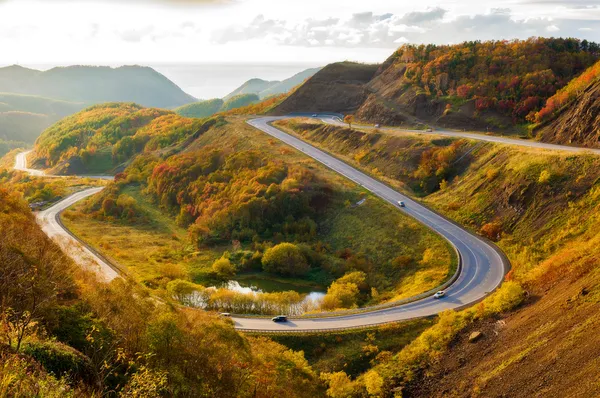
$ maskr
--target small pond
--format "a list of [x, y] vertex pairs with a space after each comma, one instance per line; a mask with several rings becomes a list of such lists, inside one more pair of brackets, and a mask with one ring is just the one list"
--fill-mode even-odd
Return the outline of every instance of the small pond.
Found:
[[304, 302], [311, 301], [316, 303], [320, 301], [326, 293], [312, 286], [277, 280], [267, 279], [251, 276], [243, 277], [238, 280], [233, 280], [229, 281], [222, 286], [228, 289], [242, 293], [263, 292], [268, 293], [275, 292], [288, 291], [292, 290], [302, 294], [306, 294]]

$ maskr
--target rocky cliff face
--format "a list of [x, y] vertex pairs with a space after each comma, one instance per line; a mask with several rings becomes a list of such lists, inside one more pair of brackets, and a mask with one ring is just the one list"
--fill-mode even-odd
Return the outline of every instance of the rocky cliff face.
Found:
[[537, 137], [545, 142], [561, 144], [570, 144], [588, 147], [600, 148], [600, 80], [593, 82], [570, 104], [554, 119], [537, 130]]

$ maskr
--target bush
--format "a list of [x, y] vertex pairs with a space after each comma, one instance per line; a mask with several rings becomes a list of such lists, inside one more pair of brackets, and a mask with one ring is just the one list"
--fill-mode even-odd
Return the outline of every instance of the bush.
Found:
[[42, 365], [47, 372], [51, 373], [60, 378], [65, 377], [83, 380], [90, 377], [91, 371], [91, 363], [89, 359], [78, 351], [66, 345], [56, 342], [47, 341], [45, 342], [32, 342], [25, 345], [23, 353], [30, 356]]
[[212, 270], [216, 273], [223, 278], [229, 278], [235, 275], [235, 267], [228, 258], [222, 257], [215, 261], [212, 266]]
[[308, 273], [310, 267], [300, 248], [291, 243], [281, 243], [267, 250], [264, 254], [262, 258], [263, 269], [268, 272], [284, 275], [300, 276]]

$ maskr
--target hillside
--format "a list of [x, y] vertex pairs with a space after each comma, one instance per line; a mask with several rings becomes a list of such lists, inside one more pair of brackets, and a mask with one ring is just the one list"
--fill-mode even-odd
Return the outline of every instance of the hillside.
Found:
[[[300, 119], [277, 124], [318, 146], [404, 190], [412, 190], [436, 210], [497, 243], [509, 257], [513, 267], [506, 280], [524, 287], [528, 295], [521, 307], [506, 315], [497, 315], [496, 305], [489, 301], [459, 313], [443, 315], [441, 321], [397, 354], [380, 362], [370, 371], [345, 384], [353, 393], [347, 396], [359, 396], [375, 372], [382, 378], [384, 391], [402, 391], [402, 397], [480, 397], [530, 397], [541, 393], [558, 396], [595, 396], [599, 393], [597, 384], [576, 381], [598, 379], [596, 360], [598, 353], [597, 337], [594, 333], [600, 293], [599, 253], [596, 230], [600, 221], [597, 215], [600, 161], [596, 155], [561, 153], [485, 143], [430, 137], [437, 147], [428, 147], [423, 136], [388, 132], [362, 132]], [[482, 332], [480, 340], [468, 341], [472, 332]], [[484, 314], [489, 311], [496, 314], [490, 317]]]
[[[123, 266], [136, 280], [158, 291], [169, 290], [179, 279], [196, 284], [193, 289], [206, 295], [209, 308], [221, 311], [272, 314], [287, 312], [297, 313], [317, 309], [304, 302], [306, 289], [331, 292], [320, 310], [347, 308], [405, 297], [438, 285], [452, 272], [452, 257], [447, 245], [440, 237], [398, 212], [390, 213], [391, 207], [375, 197], [365, 196], [360, 188], [262, 134], [237, 118], [227, 118], [225, 123], [211, 127], [179, 153], [164, 158], [148, 153], [138, 156], [105, 193], [65, 213], [64, 222], [79, 235]], [[283, 287], [254, 297], [224, 288], [216, 293], [204, 289], [238, 277], [241, 283], [250, 276]], [[271, 263], [268, 259], [272, 247], [297, 253], [293, 262]], [[358, 202], [366, 197], [360, 206], [349, 204]], [[240, 307], [244, 301], [254, 303]]]
[[268, 81], [256, 78], [249, 80], [223, 98], [225, 100], [227, 100], [234, 96], [241, 94], [257, 94], [262, 99], [275, 95], [286, 93], [302, 83], [320, 70], [322, 68], [310, 68], [296, 74], [289, 78], [279, 81]]
[[223, 99], [226, 101], [231, 98], [238, 95], [245, 94], [258, 94], [263, 91], [278, 84], [278, 81], [268, 81], [261, 79], [255, 78], [249, 80], [244, 83], [239, 87], [227, 95]]
[[538, 115], [538, 119], [542, 122], [534, 131], [537, 138], [545, 142], [561, 144], [570, 144], [594, 148], [600, 147], [600, 61], [568, 84], [564, 89], [548, 100], [547, 104]]
[[4, 142], [8, 141], [21, 142], [19, 146], [23, 147], [32, 144], [42, 131], [61, 118], [80, 110], [85, 106], [81, 103], [79, 103], [57, 100], [36, 96], [5, 93], [0, 93], [0, 140]]
[[149, 107], [172, 108], [196, 101], [196, 99], [182, 91], [179, 87], [162, 75], [151, 68], [138, 66], [125, 66], [117, 68], [82, 66], [59, 67], [44, 71], [38, 71], [15, 66], [0, 68], [0, 92], [33, 95], [75, 102], [82, 102], [89, 105], [105, 102], [135, 102]]
[[374, 76], [379, 65], [369, 65], [345, 62], [328, 65], [313, 76], [273, 110], [273, 114], [285, 114], [293, 112], [312, 112], [319, 111], [342, 112], [354, 112], [368, 98], [369, 92], [366, 85]]
[[[536, 113], [544, 106], [545, 101], [576, 76], [597, 61], [600, 54], [600, 47], [594, 43], [582, 42], [576, 39], [554, 39], [537, 38], [521, 41], [467, 42], [455, 45], [403, 45], [373, 73], [368, 73], [357, 79], [348, 76], [343, 67], [349, 64], [336, 64], [326, 67], [314, 76], [276, 110], [279, 114], [300, 111], [331, 111], [356, 114], [357, 119], [373, 123], [413, 126], [422, 123], [447, 127], [499, 131], [518, 130], [518, 125], [534, 121]], [[343, 104], [337, 97], [347, 98]]]
[[260, 101], [258, 95], [249, 93], [251, 94], [240, 94], [232, 97], [225, 101], [219, 111], [222, 112], [226, 112], [230, 110], [245, 107]]
[[308, 397], [323, 396], [323, 387], [301, 352], [291, 350], [264, 337], [250, 337], [237, 333], [228, 320], [206, 312], [188, 310], [151, 298], [146, 289], [119, 279], [107, 284], [96, 282], [92, 276], [78, 269], [66, 255], [42, 232], [29, 208], [17, 192], [3, 185], [0, 189], [0, 300], [2, 323], [0, 330], [0, 375], [3, 396], [8, 397], [160, 397], [182, 397], [199, 396], [268, 398], [273, 396]]
[[192, 103], [174, 109], [173, 111], [178, 114], [185, 117], [201, 118], [209, 117], [220, 111], [219, 110], [223, 107], [224, 101], [218, 98], [208, 100]]
[[243, 109], [259, 102], [260, 100], [257, 94], [251, 93], [245, 94], [238, 94], [225, 100], [219, 99], [213, 99], [190, 104], [174, 109], [174, 112], [181, 116], [195, 118], [202, 118], [209, 117], [217, 113], [230, 111], [238, 109]]
[[135, 104], [110, 103], [91, 107], [64, 119], [44, 131], [37, 141], [31, 160], [43, 168], [55, 168], [62, 173], [105, 173], [122, 163], [128, 161], [135, 154], [147, 151], [153, 151], [172, 145], [201, 132], [204, 121], [182, 117], [170, 111], [152, 108], [145, 108]]

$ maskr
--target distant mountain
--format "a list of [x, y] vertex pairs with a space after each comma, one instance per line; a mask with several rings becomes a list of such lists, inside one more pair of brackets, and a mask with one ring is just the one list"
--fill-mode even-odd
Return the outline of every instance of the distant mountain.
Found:
[[262, 99], [274, 95], [285, 93], [289, 91], [309, 78], [319, 71], [322, 68], [312, 68], [303, 71], [289, 78], [282, 81], [268, 81], [256, 78], [249, 80], [226, 96], [225, 95], [224, 100], [227, 100], [237, 95], [244, 94], [257, 94]]
[[219, 99], [214, 99], [202, 101], [182, 106], [174, 109], [174, 112], [181, 116], [196, 118], [203, 118], [211, 116], [219, 112], [225, 112], [233, 109], [240, 108], [259, 102], [260, 100], [259, 95], [252, 93], [245, 93], [243, 94], [238, 94], [225, 100]]
[[0, 93], [0, 140], [11, 141], [20, 141], [31, 145], [43, 130], [62, 118], [78, 111], [86, 107], [83, 103], [63, 101], [36, 96], [6, 93]]
[[225, 101], [235, 96], [243, 94], [258, 94], [263, 91], [267, 89], [280, 83], [279, 81], [268, 81], [256, 78], [247, 81], [239, 87], [224, 97], [223, 98]]
[[94, 104], [106, 102], [133, 102], [146, 106], [165, 108], [172, 108], [196, 101], [196, 99], [182, 91], [179, 87], [164, 76], [151, 68], [138, 66], [125, 66], [117, 68], [84, 66], [56, 67], [47, 71], [39, 71], [18, 66], [0, 68], [0, 92], [7, 92], [20, 94], [35, 95], [68, 101], [81, 102], [88, 104]]
[[279, 94], [286, 93], [295, 87], [301, 84], [308, 79], [314, 75], [322, 69], [321, 67], [315, 68], [308, 69], [296, 74], [293, 76], [267, 88], [263, 90], [259, 93], [260, 99], [265, 98], [270, 96]]
[[216, 113], [220, 110], [224, 103], [222, 99], [217, 98], [213, 99], [192, 103], [174, 109], [174, 113], [175, 112], [180, 115], [186, 117], [201, 118], [208, 117]]
[[229, 110], [243, 107], [259, 102], [260, 98], [257, 94], [247, 93], [249, 94], [240, 94], [232, 97], [225, 102], [221, 108], [220, 111], [224, 112]]

